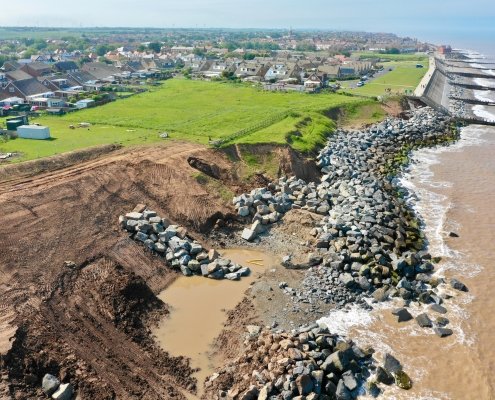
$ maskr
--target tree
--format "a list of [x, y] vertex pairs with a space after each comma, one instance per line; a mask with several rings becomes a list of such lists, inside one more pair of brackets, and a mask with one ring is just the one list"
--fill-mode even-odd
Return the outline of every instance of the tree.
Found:
[[316, 51], [316, 47], [315, 45], [311, 43], [307, 43], [303, 42], [304, 43], [298, 43], [296, 46], [296, 51]]
[[204, 57], [206, 54], [207, 53], [203, 50], [205, 49], [198, 48], [194, 48], [193, 50], [193, 54], [200, 57]]
[[385, 50], [384, 54], [400, 54], [400, 50], [397, 48], [390, 48], [386, 50]]
[[154, 52], [156, 53], [160, 53], [161, 49], [161, 44], [157, 42], [151, 42], [148, 44], [148, 48]]
[[109, 46], [103, 44], [98, 46], [97, 45], [96, 52], [99, 57], [100, 55], [100, 57], [105, 55], [109, 50]]

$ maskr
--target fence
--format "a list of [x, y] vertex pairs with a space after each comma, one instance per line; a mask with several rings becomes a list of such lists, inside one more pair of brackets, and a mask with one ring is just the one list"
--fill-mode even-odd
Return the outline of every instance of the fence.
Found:
[[289, 115], [289, 111], [284, 111], [286, 112], [282, 112], [251, 126], [238, 131], [222, 139], [211, 141], [209, 143], [216, 147], [219, 147], [225, 144], [241, 137], [246, 136], [259, 130], [263, 129], [280, 121], [281, 121]]

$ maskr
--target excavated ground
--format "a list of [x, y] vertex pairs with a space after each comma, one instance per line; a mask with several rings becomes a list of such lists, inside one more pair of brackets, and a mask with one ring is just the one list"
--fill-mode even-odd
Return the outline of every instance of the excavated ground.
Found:
[[[42, 375], [49, 372], [74, 385], [80, 399], [184, 399], [184, 392], [195, 392], [196, 383], [187, 359], [170, 356], [161, 350], [151, 337], [151, 325], [168, 312], [167, 307], [155, 296], [176, 278], [177, 274], [165, 268], [162, 260], [143, 249], [118, 228], [117, 218], [142, 202], [174, 222], [186, 226], [194, 237], [214, 247], [221, 246], [206, 235], [214, 226], [228, 226], [233, 210], [216, 185], [211, 186], [198, 178], [199, 171], [214, 178], [232, 193], [241, 192], [263, 176], [255, 176], [241, 188], [237, 165], [228, 154], [189, 143], [171, 142], [162, 146], [104, 150], [94, 158], [86, 154], [80, 163], [72, 154], [66, 163], [59, 157], [53, 168], [32, 164], [35, 174], [25, 168], [12, 168], [10, 174], [0, 173], [0, 398], [33, 399], [44, 398], [40, 388]], [[239, 330], [238, 318], [249, 314], [249, 320], [256, 320], [251, 301], [245, 300], [238, 313], [230, 315], [227, 324]], [[281, 171], [287, 173], [300, 172], [290, 169], [300, 161], [288, 149], [280, 151]], [[311, 173], [311, 166], [304, 166], [302, 173]], [[226, 343], [226, 337], [217, 339]]]

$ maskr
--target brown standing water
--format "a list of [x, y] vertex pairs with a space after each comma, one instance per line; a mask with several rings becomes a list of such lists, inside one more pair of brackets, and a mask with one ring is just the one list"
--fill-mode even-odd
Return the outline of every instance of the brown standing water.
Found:
[[[215, 371], [216, 361], [210, 354], [213, 341], [220, 333], [226, 320], [226, 311], [233, 309], [244, 298], [244, 293], [260, 273], [267, 269], [276, 267], [279, 263], [275, 258], [262, 252], [248, 249], [230, 249], [221, 251], [221, 256], [251, 269], [251, 275], [243, 278], [239, 281], [215, 280], [197, 276], [188, 277], [182, 276], [176, 280], [158, 296], [162, 300], [170, 306], [170, 314], [153, 333], [164, 350], [175, 356], [185, 356], [191, 359], [192, 368], [201, 368], [195, 375], [198, 381], [198, 392], [200, 396], [204, 379]], [[198, 397], [189, 394], [188, 398], [194, 399]]]
[[[430, 244], [430, 254], [444, 257], [437, 268], [437, 274], [447, 278], [456, 277], [468, 286], [469, 293], [453, 292], [455, 297], [445, 302], [448, 312], [445, 316], [451, 321], [448, 327], [454, 330], [454, 335], [446, 338], [440, 338], [433, 334], [433, 330], [420, 328], [414, 321], [398, 324], [389, 312], [398, 303], [381, 305], [370, 314], [356, 309], [332, 313], [325, 321], [334, 330], [356, 339], [359, 344], [373, 345], [379, 354], [388, 351], [398, 357], [415, 382], [412, 390], [406, 391], [394, 388], [385, 388], [383, 399], [423, 399], [482, 400], [495, 399], [495, 296], [495, 265], [494, 261], [495, 241], [495, 127], [471, 126], [463, 129], [460, 141], [451, 147], [418, 151], [414, 156], [415, 162], [402, 182], [418, 195], [414, 205], [426, 224], [425, 230]], [[423, 306], [413, 305], [411, 309], [411, 314], [416, 315], [424, 310]], [[458, 233], [460, 238], [447, 237], [450, 231]], [[430, 317], [436, 318], [435, 312], [428, 311]]]

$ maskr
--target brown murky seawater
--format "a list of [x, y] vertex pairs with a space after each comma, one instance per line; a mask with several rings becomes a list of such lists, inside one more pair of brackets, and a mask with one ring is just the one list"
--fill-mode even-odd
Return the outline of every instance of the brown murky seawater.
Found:
[[[205, 378], [214, 372], [216, 365], [215, 360], [210, 353], [212, 343], [221, 331], [226, 320], [226, 311], [234, 308], [242, 300], [244, 293], [259, 274], [268, 268], [273, 268], [279, 263], [277, 259], [263, 252], [247, 249], [228, 249], [221, 252], [221, 256], [251, 269], [251, 276], [243, 278], [239, 281], [217, 280], [209, 279], [198, 276], [188, 277], [181, 276], [159, 295], [159, 298], [169, 305], [171, 310], [170, 314], [153, 333], [164, 350], [175, 356], [185, 356], [191, 359], [192, 368], [201, 368], [195, 375], [198, 380], [198, 387], [200, 391]], [[197, 396], [187, 396], [193, 400]]]
[[[452, 291], [455, 297], [445, 302], [448, 312], [445, 316], [451, 321], [449, 327], [454, 330], [454, 335], [446, 338], [440, 338], [433, 334], [433, 330], [420, 328], [414, 321], [398, 324], [391, 314], [391, 309], [399, 304], [380, 305], [370, 315], [355, 309], [347, 313], [339, 312], [330, 315], [325, 321], [337, 331], [357, 339], [358, 344], [374, 346], [378, 353], [377, 358], [387, 351], [395, 355], [402, 363], [414, 382], [413, 388], [409, 391], [385, 387], [383, 399], [425, 399], [484, 400], [495, 399], [495, 174], [495, 127], [471, 126], [463, 129], [461, 142], [447, 148], [423, 150], [415, 153], [416, 162], [403, 182], [419, 195], [414, 205], [425, 221], [431, 254], [443, 257], [436, 274], [447, 278], [456, 277], [468, 286], [469, 293]], [[415, 315], [425, 311], [424, 306], [413, 305], [410, 312]], [[452, 238], [447, 235], [452, 231], [458, 233], [459, 238]], [[429, 315], [434, 319], [440, 315], [428, 310]]]

